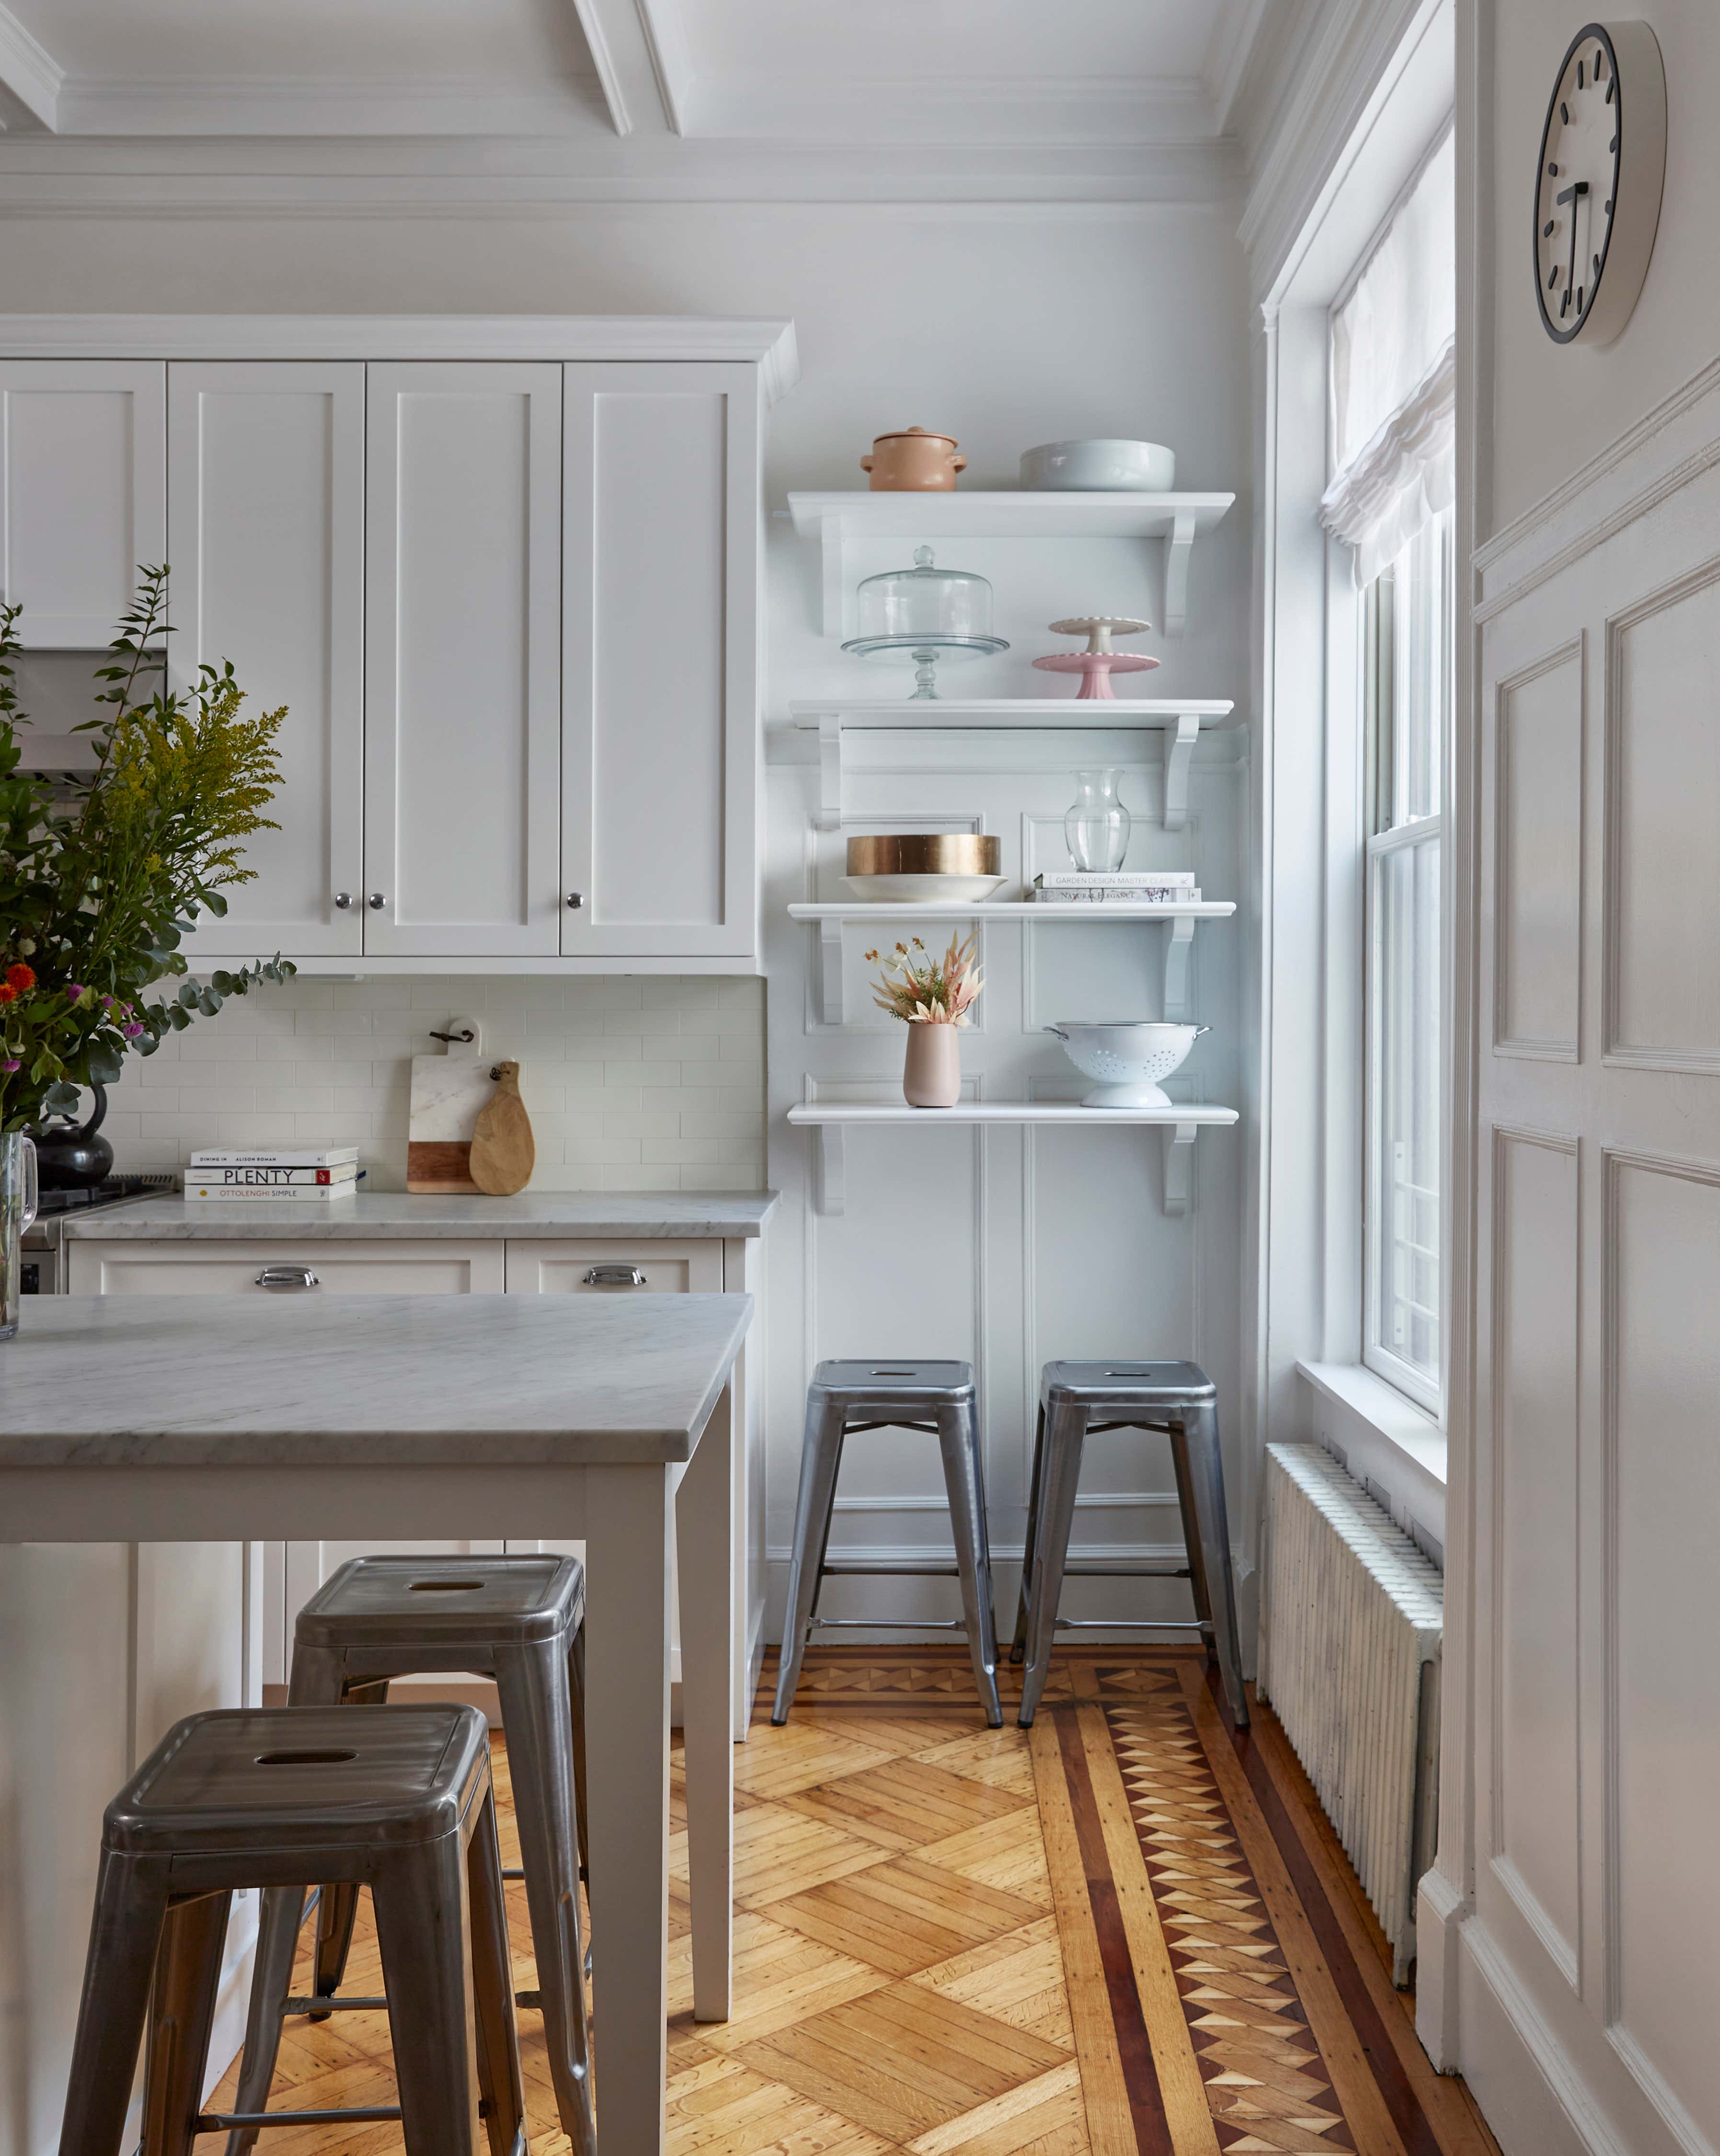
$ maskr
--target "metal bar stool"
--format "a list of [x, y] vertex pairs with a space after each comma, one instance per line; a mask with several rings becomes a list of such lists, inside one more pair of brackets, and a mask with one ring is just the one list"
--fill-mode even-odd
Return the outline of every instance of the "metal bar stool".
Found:
[[[826, 1576], [959, 1577], [965, 1620], [934, 1629], [965, 1630], [976, 1684], [990, 1727], [1001, 1724], [982, 1465], [971, 1365], [954, 1360], [880, 1363], [832, 1359], [818, 1364], [809, 1389], [781, 1662], [771, 1721], [780, 1726], [788, 1718], [809, 1634], [815, 1628], [927, 1630], [917, 1620], [832, 1620], [816, 1614]], [[954, 1563], [878, 1564], [827, 1557], [836, 1486], [844, 1442], [847, 1435], [887, 1428], [904, 1428], [938, 1435], [955, 1546]]]
[[[1185, 1362], [1105, 1363], [1055, 1361], [1042, 1369], [1028, 1520], [1012, 1662], [1026, 1662], [1018, 1721], [1030, 1727], [1047, 1680], [1054, 1635], [1057, 1630], [1198, 1630], [1217, 1662], [1231, 1720], [1239, 1728], [1248, 1722], [1240, 1659], [1215, 1388], [1200, 1368]], [[1161, 1430], [1170, 1437], [1187, 1553], [1182, 1566], [1067, 1560], [1083, 1447], [1088, 1436], [1122, 1429]], [[1181, 1577], [1190, 1581], [1197, 1616], [1195, 1624], [1124, 1624], [1062, 1619], [1057, 1614], [1064, 1577]]]
[[[120, 2156], [140, 2041], [147, 2035], [141, 2156], [190, 2156], [196, 2135], [234, 2128], [399, 2120], [409, 2156], [524, 2156], [526, 2128], [487, 1733], [475, 1708], [440, 1706], [330, 1711], [285, 1709], [204, 1712], [179, 1722], [106, 1810], [91, 1933], [60, 2144], [61, 2156]], [[204, 2114], [200, 2107], [231, 1896], [238, 1889], [265, 1887], [296, 1912], [307, 1887], [331, 1880], [371, 1890], [387, 1997], [338, 2003], [390, 2014], [399, 2098], [397, 2107]], [[304, 2012], [311, 2001], [282, 1998], [276, 2013]]]
[[[342, 1566], [303, 1607], [297, 1620], [289, 1696], [294, 1708], [384, 1702], [391, 1677], [452, 1671], [493, 1678], [499, 1691], [523, 1867], [504, 1876], [525, 1879], [539, 1987], [517, 1994], [517, 2004], [541, 2010], [561, 2126], [581, 2156], [595, 2151], [579, 1899], [581, 1828], [585, 1815], [583, 1567], [572, 1557], [533, 1555], [361, 1557]], [[300, 1915], [299, 1904], [286, 1895], [264, 1897], [239, 2089], [240, 2110], [261, 2110], [271, 2083]], [[339, 1881], [325, 1883], [320, 1904], [313, 1991], [319, 2000], [335, 1994], [347, 1962], [357, 1890]], [[227, 2156], [243, 2156], [255, 2136], [239, 2131], [230, 2138]]]

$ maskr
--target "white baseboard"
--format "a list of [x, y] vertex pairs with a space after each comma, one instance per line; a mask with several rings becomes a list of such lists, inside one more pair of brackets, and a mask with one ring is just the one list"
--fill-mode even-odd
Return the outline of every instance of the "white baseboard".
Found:
[[1505, 2156], [1641, 2156], [1620, 2134], [1582, 2074], [1478, 1917], [1472, 1914], [1456, 1932], [1464, 2075]]
[[1460, 1934], [1470, 1912], [1462, 1892], [1436, 1868], [1429, 1870], [1418, 1886], [1416, 1917], [1415, 2026], [1418, 2037], [1436, 2069], [1442, 2073], [1461, 2072], [1459, 2005]]

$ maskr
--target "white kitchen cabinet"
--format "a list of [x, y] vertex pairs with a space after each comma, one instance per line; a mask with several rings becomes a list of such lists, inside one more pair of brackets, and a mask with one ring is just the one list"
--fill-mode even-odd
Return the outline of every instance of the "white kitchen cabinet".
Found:
[[757, 368], [742, 365], [579, 365], [566, 367], [563, 644], [563, 907], [561, 948], [571, 957], [740, 957], [756, 952], [757, 809], [759, 791], [760, 384]]
[[559, 844], [561, 367], [551, 363], [375, 363], [368, 368], [364, 947], [366, 956], [552, 956], [558, 948], [561, 907]]
[[289, 1235], [240, 1243], [225, 1240], [162, 1242], [73, 1240], [67, 1246], [69, 1252], [68, 1291], [74, 1294], [249, 1295], [501, 1293], [504, 1277], [504, 1245], [495, 1240], [371, 1242], [294, 1238]]
[[510, 1241], [506, 1246], [506, 1291], [511, 1294], [562, 1293], [612, 1295], [655, 1293], [721, 1292], [724, 1286], [724, 1244], [706, 1238], [678, 1242], [652, 1239], [631, 1248], [606, 1240]]
[[8, 602], [23, 604], [18, 630], [27, 649], [104, 649], [135, 595], [139, 564], [159, 565], [165, 553], [165, 367], [158, 361], [0, 361], [0, 588]]
[[185, 946], [188, 956], [357, 956], [363, 941], [364, 493], [365, 369], [361, 362], [171, 363], [168, 393], [168, 536], [175, 633], [169, 644], [170, 681], [187, 689], [202, 665], [232, 660], [252, 716], [286, 706], [277, 742], [282, 783], [267, 814], [280, 828], [259, 831], [246, 843], [244, 864], [256, 879], [229, 889], [226, 916], [207, 919]]

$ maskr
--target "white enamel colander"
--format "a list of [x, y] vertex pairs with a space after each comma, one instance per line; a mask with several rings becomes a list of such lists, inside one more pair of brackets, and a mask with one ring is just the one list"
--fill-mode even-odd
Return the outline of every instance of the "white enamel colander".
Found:
[[1158, 1081], [1180, 1067], [1199, 1035], [1211, 1029], [1192, 1024], [1129, 1021], [1092, 1023], [1066, 1021], [1044, 1029], [1061, 1040], [1071, 1060], [1083, 1075], [1103, 1081], [1083, 1097], [1083, 1106], [1095, 1107], [1139, 1107], [1171, 1105]]

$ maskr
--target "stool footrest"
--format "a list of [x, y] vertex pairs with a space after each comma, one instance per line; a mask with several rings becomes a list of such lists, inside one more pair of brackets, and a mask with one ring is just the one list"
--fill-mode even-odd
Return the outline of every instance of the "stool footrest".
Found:
[[965, 1631], [965, 1625], [956, 1621], [904, 1620], [891, 1620], [881, 1619], [852, 1620], [832, 1620], [822, 1618], [814, 1618], [809, 1620], [809, 1629], [895, 1629], [918, 1632], [934, 1630], [944, 1630], [958, 1632]]
[[1115, 1631], [1175, 1631], [1206, 1634], [1210, 1627], [1200, 1623], [1144, 1620], [1077, 1620], [1059, 1617], [1055, 1623], [1058, 1631], [1087, 1629]]
[[520, 1868], [502, 1867], [500, 1876], [504, 1881], [524, 1881], [526, 1876], [525, 1871]]
[[289, 1996], [282, 2002], [280, 2010], [283, 2015], [320, 2015], [342, 2010], [381, 2011], [387, 2009], [388, 2003], [385, 1996]]
[[959, 1567], [953, 1558], [949, 1562], [927, 1564], [840, 1559], [828, 1561], [821, 1568], [820, 1577], [858, 1576], [936, 1577], [960, 1578]]
[[197, 2134], [243, 2129], [319, 2124], [326, 2121], [339, 2120], [357, 2123], [400, 2123], [402, 2114], [399, 2106], [201, 2114], [193, 2121], [193, 2132]]
[[1188, 1566], [1173, 1567], [1144, 1562], [1110, 1564], [1097, 1560], [1078, 1560], [1067, 1563], [1064, 1568], [1064, 1578], [1126, 1578], [1190, 1579], [1192, 1576]]

